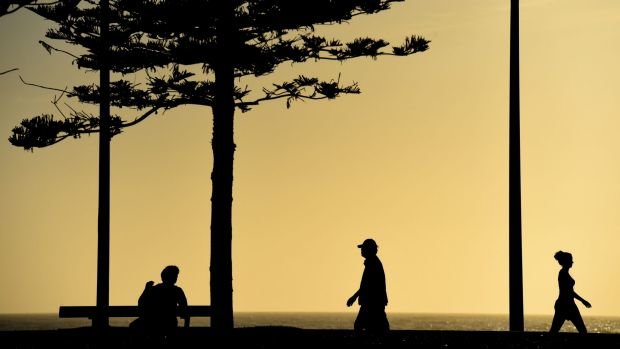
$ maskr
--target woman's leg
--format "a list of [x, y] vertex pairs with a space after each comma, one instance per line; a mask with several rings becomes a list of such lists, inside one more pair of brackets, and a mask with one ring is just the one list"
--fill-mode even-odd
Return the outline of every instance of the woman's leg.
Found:
[[552, 322], [552, 324], [549, 332], [558, 333], [563, 324], [565, 320], [563, 316], [561, 316], [556, 312], [554, 315]]
[[575, 326], [577, 329], [579, 333], [587, 333], [587, 330], [584, 322], [579, 312], [577, 312], [577, 313], [571, 321]]

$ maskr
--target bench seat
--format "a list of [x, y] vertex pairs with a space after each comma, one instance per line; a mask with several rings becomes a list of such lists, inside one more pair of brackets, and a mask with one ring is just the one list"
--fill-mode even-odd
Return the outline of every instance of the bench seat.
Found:
[[[59, 306], [59, 318], [86, 318], [93, 319], [97, 310], [97, 306]], [[139, 309], [137, 305], [129, 306], [123, 305], [125, 306], [107, 306], [107, 313], [108, 317], [139, 317]], [[212, 314], [211, 306], [207, 305], [188, 305], [186, 309], [186, 314], [190, 317], [210, 317]]]

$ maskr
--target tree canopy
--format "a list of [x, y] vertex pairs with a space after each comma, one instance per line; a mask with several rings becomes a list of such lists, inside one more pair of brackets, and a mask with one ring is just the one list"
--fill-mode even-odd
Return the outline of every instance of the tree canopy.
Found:
[[[331, 25], [345, 22], [357, 16], [376, 13], [388, 9], [394, 0], [348, 0], [315, 0], [303, 1], [269, 0], [231, 1], [234, 7], [230, 34], [226, 38], [226, 53], [221, 52], [217, 23], [222, 21], [220, 14], [223, 1], [213, 0], [194, 1], [174, 0], [111, 0], [109, 13], [110, 29], [107, 45], [102, 46], [99, 42], [100, 9], [94, 1], [82, 1], [78, 7], [75, 0], [62, 0], [53, 5], [29, 6], [34, 12], [58, 24], [57, 28], [50, 29], [46, 36], [51, 39], [64, 41], [87, 50], [85, 54], [72, 56], [78, 68], [98, 70], [102, 48], [108, 50], [107, 62], [111, 70], [123, 74], [130, 74], [147, 68], [150, 73], [143, 89], [128, 80], [116, 80], [110, 84], [111, 106], [149, 110], [133, 120], [124, 120], [118, 115], [111, 116], [111, 135], [119, 134], [123, 128], [135, 125], [161, 109], [168, 109], [185, 104], [214, 106], [215, 96], [213, 69], [222, 58], [233, 66], [235, 78], [250, 76], [260, 77], [272, 73], [280, 64], [324, 60], [342, 61], [363, 56], [376, 57], [385, 55], [404, 56], [424, 51], [428, 48], [429, 40], [413, 35], [406, 38], [402, 44], [392, 46], [384, 40], [365, 37], [348, 42], [316, 35], [315, 30], [318, 25]], [[338, 79], [323, 81], [316, 77], [301, 75], [291, 80], [263, 87], [261, 96], [251, 95], [247, 87], [234, 87], [235, 107], [244, 112], [259, 104], [270, 100], [285, 99], [288, 108], [295, 99], [333, 99], [342, 94], [356, 94], [361, 92], [356, 82], [344, 86]], [[30, 150], [51, 145], [70, 137], [99, 132], [98, 117], [81, 112], [72, 112], [70, 116], [56, 119], [50, 113], [23, 120], [14, 130], [10, 140], [12, 144]], [[96, 104], [99, 100], [98, 85], [92, 84], [75, 87], [65, 92], [67, 97], [74, 97], [83, 102]], [[196, 77], [196, 70], [187, 67], [200, 64], [204, 75]], [[51, 53], [56, 48], [41, 40], [42, 45]]]

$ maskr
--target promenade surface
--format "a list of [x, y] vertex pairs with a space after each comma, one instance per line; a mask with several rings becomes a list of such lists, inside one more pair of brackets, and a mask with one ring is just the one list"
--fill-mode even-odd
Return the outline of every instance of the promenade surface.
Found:
[[215, 333], [209, 328], [194, 327], [180, 330], [177, 337], [166, 345], [158, 345], [136, 336], [127, 328], [113, 327], [102, 333], [96, 331], [91, 328], [83, 328], [41, 331], [8, 331], [0, 332], [0, 348], [8, 349], [25, 348], [136, 348], [152, 347], [181, 348], [258, 348], [262, 349], [277, 348], [314, 348], [318, 349], [339, 348], [434, 348], [448, 349], [473, 348], [534, 348], [539, 349], [554, 348], [620, 348], [620, 334], [590, 334], [564, 333], [554, 334], [538, 332], [470, 331], [438, 331], [402, 330], [392, 331], [386, 338], [379, 338], [356, 336], [350, 330], [311, 330], [283, 327], [268, 327], [238, 328], [228, 335], [222, 335]]

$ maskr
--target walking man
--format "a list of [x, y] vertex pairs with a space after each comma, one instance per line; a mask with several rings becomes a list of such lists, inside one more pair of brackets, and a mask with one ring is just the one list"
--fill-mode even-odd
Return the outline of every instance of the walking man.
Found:
[[373, 239], [366, 239], [363, 243], [357, 246], [361, 251], [361, 255], [365, 258], [364, 265], [365, 265], [359, 289], [348, 299], [347, 306], [352, 306], [357, 299], [360, 307], [357, 317], [354, 324], [354, 330], [358, 333], [365, 331], [368, 333], [376, 335], [383, 335], [389, 333], [389, 323], [385, 311], [385, 307], [388, 302], [384, 270], [381, 262], [377, 256], [378, 247], [376, 243]]

